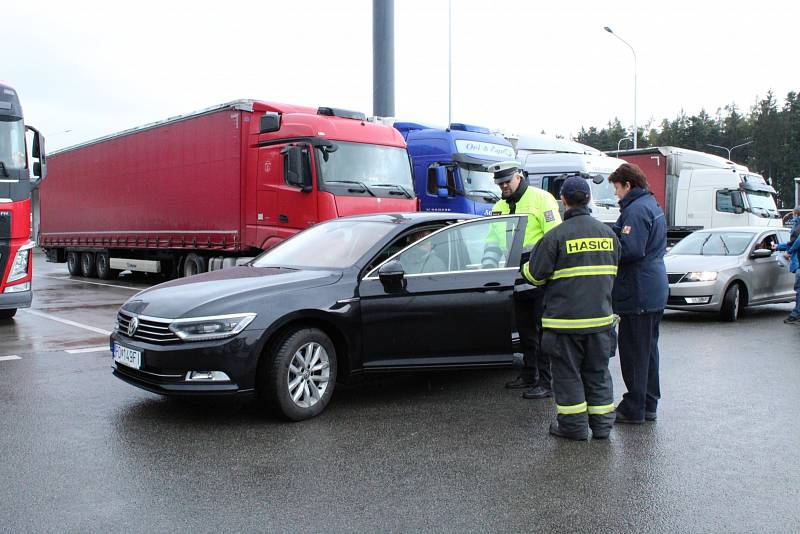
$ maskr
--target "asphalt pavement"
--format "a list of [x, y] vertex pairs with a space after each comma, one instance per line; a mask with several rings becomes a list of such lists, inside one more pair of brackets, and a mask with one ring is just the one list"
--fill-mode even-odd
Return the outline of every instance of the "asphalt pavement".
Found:
[[[800, 327], [783, 325], [789, 305], [768, 306], [748, 312], [736, 323], [721, 323], [713, 316], [669, 311], [662, 325], [662, 398], [658, 421], [640, 426], [616, 426], [609, 441], [568, 442], [547, 435], [547, 427], [554, 414], [553, 400], [527, 401], [502, 387], [513, 371], [435, 373], [374, 379], [357, 386], [338, 388], [327, 410], [315, 420], [288, 424], [261, 412], [252, 402], [170, 400], [139, 390], [112, 377], [107, 337], [119, 305], [154, 280], [128, 277], [108, 283], [68, 277], [65, 265], [46, 264], [39, 254], [35, 258], [35, 305], [0, 327], [0, 532], [300, 532], [800, 532], [800, 469], [798, 411], [800, 404]], [[616, 357], [611, 364], [617, 401], [624, 390]]]

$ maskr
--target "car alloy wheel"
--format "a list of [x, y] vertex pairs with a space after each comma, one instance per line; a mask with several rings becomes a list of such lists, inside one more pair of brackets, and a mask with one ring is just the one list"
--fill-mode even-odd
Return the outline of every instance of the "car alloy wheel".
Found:
[[317, 404], [323, 397], [328, 387], [330, 379], [330, 362], [328, 354], [324, 347], [316, 342], [308, 342], [300, 347], [295, 353], [289, 365], [287, 385], [290, 397], [297, 406], [303, 408], [309, 408]]

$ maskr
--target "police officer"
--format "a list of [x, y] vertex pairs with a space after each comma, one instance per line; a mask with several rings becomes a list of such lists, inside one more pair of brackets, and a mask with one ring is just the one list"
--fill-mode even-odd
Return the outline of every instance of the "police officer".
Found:
[[[524, 239], [524, 249], [529, 251], [545, 234], [561, 222], [557, 201], [551, 194], [543, 190], [529, 185], [516, 161], [505, 161], [489, 165], [488, 170], [494, 173], [494, 180], [501, 190], [502, 199], [495, 204], [492, 210], [493, 215], [519, 214], [526, 213], [528, 218]], [[507, 389], [526, 389], [522, 396], [527, 399], [540, 399], [552, 396], [550, 367], [549, 362], [539, 349], [541, 337], [542, 291], [531, 287], [531, 291], [515, 291], [515, 311], [516, 323], [523, 352], [523, 367], [518, 378], [505, 384]], [[488, 246], [483, 263], [492, 262], [493, 251]], [[496, 258], [500, 257], [499, 251], [495, 251]]]
[[620, 316], [619, 338], [620, 365], [627, 390], [616, 410], [616, 423], [640, 424], [647, 420], [655, 420], [658, 401], [660, 397], [658, 340], [660, 323], [668, 296], [668, 283], [664, 259], [666, 248], [666, 224], [663, 212], [648, 188], [646, 176], [638, 166], [624, 163], [608, 177], [619, 199], [621, 213], [614, 227], [620, 241], [622, 254], [613, 296], [614, 311]]
[[613, 385], [608, 368], [609, 359], [615, 348], [614, 324], [616, 319], [612, 310], [612, 290], [620, 256], [619, 241], [611, 229], [591, 216], [587, 207], [590, 197], [590, 188], [585, 178], [574, 176], [565, 180], [561, 190], [561, 199], [566, 209], [563, 223], [543, 237], [531, 254], [531, 259], [522, 269], [524, 277], [535, 286], [546, 286], [544, 297], [543, 334], [540, 349], [550, 357], [558, 419], [550, 425], [550, 434], [576, 440], [587, 440], [589, 427], [595, 439], [607, 439], [614, 422]]

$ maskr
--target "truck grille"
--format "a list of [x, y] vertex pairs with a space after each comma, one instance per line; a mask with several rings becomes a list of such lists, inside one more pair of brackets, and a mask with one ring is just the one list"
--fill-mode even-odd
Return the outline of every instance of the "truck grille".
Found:
[[117, 318], [119, 329], [119, 333], [129, 338], [157, 344], [165, 344], [180, 341], [180, 338], [169, 329], [170, 321], [166, 320], [162, 321], [148, 318], [146, 319], [139, 317], [139, 325], [133, 336], [128, 336], [128, 327], [134, 315], [127, 312], [120, 311]]
[[685, 275], [685, 273], [668, 273], [668, 283], [670, 284], [674, 284], [680, 282], [680, 281]]

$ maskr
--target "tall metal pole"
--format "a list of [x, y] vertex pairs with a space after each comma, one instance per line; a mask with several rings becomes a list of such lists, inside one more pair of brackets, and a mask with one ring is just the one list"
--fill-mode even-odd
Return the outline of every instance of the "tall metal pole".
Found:
[[613, 32], [611, 28], [606, 26], [604, 29], [628, 46], [633, 54], [634, 62], [634, 136], [633, 140], [634, 144], [634, 149], [638, 148], [638, 134], [637, 111], [637, 57], [634, 48], [626, 41]]
[[395, 114], [394, 91], [394, 0], [373, 0], [373, 114], [377, 116], [391, 117]]
[[452, 0], [448, 0], [448, 127], [452, 122]]

